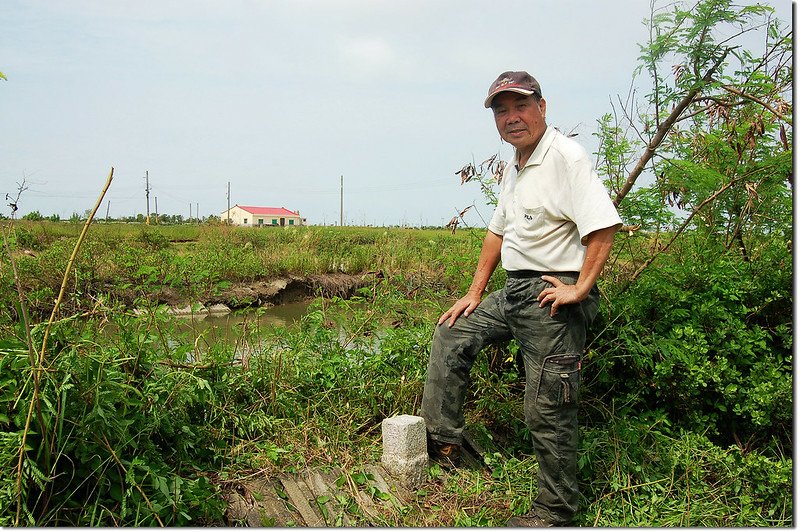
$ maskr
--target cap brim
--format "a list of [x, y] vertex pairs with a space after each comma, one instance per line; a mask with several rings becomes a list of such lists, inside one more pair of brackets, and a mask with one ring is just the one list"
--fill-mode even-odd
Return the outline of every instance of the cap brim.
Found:
[[533, 95], [535, 91], [519, 88], [512, 88], [504, 88], [493, 93], [488, 96], [487, 97], [484, 104], [486, 108], [490, 108], [492, 100], [499, 94], [503, 92], [514, 92], [528, 96]]

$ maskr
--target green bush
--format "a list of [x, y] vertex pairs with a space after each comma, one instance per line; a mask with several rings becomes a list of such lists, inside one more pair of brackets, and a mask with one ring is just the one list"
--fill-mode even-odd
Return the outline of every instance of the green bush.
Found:
[[638, 414], [627, 407], [614, 412], [602, 423], [584, 428], [579, 456], [579, 476], [582, 480], [583, 511], [580, 521], [581, 526], [647, 527], [717, 527], [788, 526], [792, 520], [792, 460], [786, 457], [744, 452], [737, 445], [725, 448], [716, 445], [703, 434], [674, 427], [664, 413], [652, 412]]
[[773, 255], [778, 261], [771, 262], [765, 253], [758, 264], [743, 260], [742, 256], [723, 249], [708, 254], [707, 249], [685, 244], [668, 256], [661, 257], [658, 268], [652, 268], [624, 292], [616, 293], [611, 288], [609, 308], [599, 321], [586, 370], [589, 396], [616, 396], [647, 409], [664, 409], [673, 421], [689, 430], [708, 433], [720, 443], [732, 443], [737, 439], [769, 440], [775, 436], [787, 445], [791, 438], [792, 381], [791, 330], [792, 287], [791, 259], [787, 253]]

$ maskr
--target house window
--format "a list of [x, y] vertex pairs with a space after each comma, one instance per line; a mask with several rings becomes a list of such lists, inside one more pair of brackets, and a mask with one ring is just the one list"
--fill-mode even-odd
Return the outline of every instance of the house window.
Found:
[[278, 220], [276, 219], [272, 219], [272, 225], [278, 225]]
[[258, 225], [260, 226], [264, 225], [264, 220], [262, 219], [258, 219]]
[[289, 219], [289, 225], [294, 225], [294, 221], [293, 219]]
[[248, 218], [244, 218], [243, 220], [243, 224], [246, 225], [248, 224]]

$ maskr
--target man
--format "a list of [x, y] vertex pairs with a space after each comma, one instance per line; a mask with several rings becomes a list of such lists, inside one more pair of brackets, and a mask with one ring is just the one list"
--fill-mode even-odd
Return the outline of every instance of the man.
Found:
[[[434, 334], [422, 404], [422, 415], [426, 422], [431, 456], [458, 461], [464, 424], [463, 407], [471, 367], [482, 348], [492, 342], [515, 338], [523, 358], [526, 376], [524, 411], [539, 466], [537, 498], [533, 501], [531, 514], [510, 519], [508, 526], [545, 526], [569, 524], [577, 510], [577, 409], [581, 361], [588, 326], [597, 312], [600, 297], [595, 283], [609, 255], [616, 230], [623, 224], [583, 148], [546, 124], [546, 105], [539, 83], [526, 72], [504, 72], [490, 87], [484, 106], [493, 110], [496, 127], [502, 138], [515, 147], [515, 156], [504, 172], [499, 200], [483, 243], [476, 270], [469, 291], [440, 317]], [[508, 275], [505, 287], [481, 299], [494, 268], [501, 262]]]

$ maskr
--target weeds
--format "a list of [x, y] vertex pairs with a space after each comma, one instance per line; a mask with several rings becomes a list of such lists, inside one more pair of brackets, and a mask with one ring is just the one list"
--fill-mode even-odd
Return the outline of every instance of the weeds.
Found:
[[[132, 269], [119, 279], [142, 293], [171, 278], [198, 294], [224, 279], [225, 262], [215, 271], [212, 258], [225, 255], [226, 239], [253, 247], [245, 269], [267, 259], [266, 248], [295, 245], [301, 250], [292, 267], [328, 268], [339, 246], [329, 230], [310, 231], [298, 227], [290, 232], [252, 231], [222, 235], [201, 229], [193, 243], [123, 238], [112, 244], [97, 236], [86, 241], [99, 260], [77, 260], [72, 301], [81, 311], [51, 324], [39, 390], [43, 424], [50, 439], [28, 429], [20, 477], [14, 474], [25, 431], [27, 407], [34, 398], [33, 371], [23, 325], [6, 314], [0, 353], [0, 522], [9, 527], [19, 503], [21, 524], [44, 526], [164, 526], [222, 524], [225, 508], [219, 493], [220, 479], [254, 475], [274, 476], [307, 468], [343, 467], [358, 483], [358, 466], [380, 460], [380, 422], [387, 416], [418, 411], [433, 324], [444, 296], [461, 292], [465, 265], [473, 260], [478, 246], [469, 235], [366, 230], [360, 237], [355, 229], [341, 235], [349, 246], [384, 250], [365, 268], [385, 271], [350, 299], [317, 298], [297, 326], [242, 326], [237, 341], [227, 344], [182, 326], [158, 305], [139, 303], [145, 314], [134, 316], [115, 300], [96, 291], [116, 267], [102, 255], [125, 257]], [[583, 498], [577, 524], [590, 526], [787, 526], [792, 520], [791, 478], [792, 460], [780, 451], [788, 446], [785, 436], [750, 438], [740, 424], [741, 445], [727, 445], [714, 428], [698, 430], [700, 419], [676, 414], [675, 406], [656, 395], [676, 391], [694, 393], [688, 382], [677, 380], [678, 388], [661, 386], [654, 370], [687, 371], [696, 383], [733, 383], [734, 352], [752, 361], [749, 401], [739, 401], [740, 415], [761, 427], [781, 418], [782, 366], [757, 364], [765, 349], [791, 346], [791, 328], [780, 321], [780, 296], [758, 306], [747, 292], [748, 283], [724, 282], [729, 265], [709, 284], [718, 304], [703, 311], [689, 346], [714, 346], [718, 353], [710, 366], [703, 358], [664, 360], [655, 359], [650, 335], [667, 335], [672, 329], [662, 320], [704, 301], [702, 297], [664, 301], [658, 280], [643, 275], [639, 282], [647, 301], [616, 295], [597, 325], [586, 363], [579, 473]], [[501, 526], [509, 516], [527, 512], [536, 493], [536, 464], [521, 414], [522, 382], [514, 362], [516, 347], [513, 343], [479, 358], [467, 411], [470, 424], [487, 449], [487, 470], [444, 472], [432, 465], [427, 481], [408, 504], [370, 521], [385, 526]], [[64, 253], [66, 241], [56, 240], [20, 262], [24, 286], [38, 286], [27, 273], [44, 257], [56, 269], [54, 246]], [[41, 345], [45, 325], [31, 327], [32, 343]], [[718, 402], [693, 401], [710, 412], [719, 412]], [[649, 329], [627, 315], [655, 321]], [[453, 262], [441, 258], [442, 249], [459, 256]], [[674, 275], [667, 260], [661, 256], [665, 274]], [[780, 282], [764, 289], [780, 293]], [[721, 345], [730, 364], [723, 367]], [[720, 267], [708, 261], [706, 273]], [[360, 252], [347, 255], [358, 263]]]
[[[343, 273], [354, 275], [374, 272], [405, 283], [409, 292], [424, 286], [467, 287], [472, 271], [471, 262], [479, 251], [480, 243], [469, 232], [459, 231], [454, 235], [444, 230], [302, 227], [282, 230], [222, 227], [141, 226], [117, 224], [97, 224], [88, 236], [74, 262], [76, 272], [70, 279], [70, 298], [63, 302], [65, 312], [79, 312], [92, 308], [96, 300], [108, 295], [129, 306], [139, 299], [151, 299], [168, 290], [184, 301], [208, 301], [216, 299], [222, 287], [237, 283], [247, 283], [289, 274], [304, 275]], [[60, 287], [53, 280], [63, 278], [78, 226], [48, 221], [16, 221], [15, 233], [25, 238], [11, 238], [10, 245], [19, 266], [19, 278], [34, 316], [41, 319], [47, 316]], [[14, 308], [14, 291], [3, 291], [0, 296], [5, 308]], [[0, 270], [0, 284], [13, 287], [11, 271]], [[0, 309], [0, 323], [15, 321], [16, 315]]]

